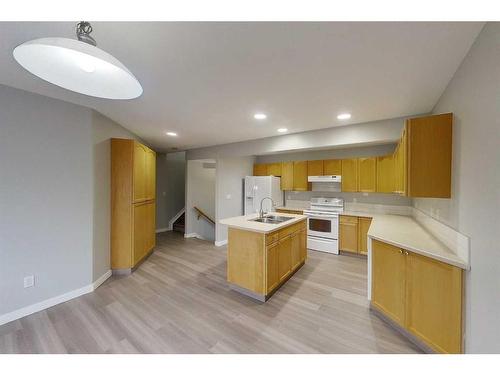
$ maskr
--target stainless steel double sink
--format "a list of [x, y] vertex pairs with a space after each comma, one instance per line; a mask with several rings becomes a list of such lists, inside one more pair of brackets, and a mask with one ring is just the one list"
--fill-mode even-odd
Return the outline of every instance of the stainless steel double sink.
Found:
[[267, 215], [261, 218], [250, 219], [249, 221], [254, 221], [269, 224], [279, 224], [289, 220], [293, 219], [293, 217], [282, 216], [274, 215]]

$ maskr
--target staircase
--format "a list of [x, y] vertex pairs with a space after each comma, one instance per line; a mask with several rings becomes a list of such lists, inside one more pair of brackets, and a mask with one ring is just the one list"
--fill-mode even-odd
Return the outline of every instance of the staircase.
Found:
[[185, 213], [184, 213], [173, 223], [172, 230], [174, 231], [182, 233], [185, 233]]

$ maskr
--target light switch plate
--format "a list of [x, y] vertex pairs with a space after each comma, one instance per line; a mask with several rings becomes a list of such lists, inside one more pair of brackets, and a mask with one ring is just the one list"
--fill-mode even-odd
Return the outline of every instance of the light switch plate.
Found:
[[24, 278], [24, 288], [34, 287], [34, 275], [30, 275], [25, 277]]

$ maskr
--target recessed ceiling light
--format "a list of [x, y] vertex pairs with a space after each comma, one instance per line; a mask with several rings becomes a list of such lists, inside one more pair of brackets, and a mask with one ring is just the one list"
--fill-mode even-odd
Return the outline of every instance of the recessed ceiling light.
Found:
[[351, 118], [351, 114], [349, 113], [342, 113], [337, 116], [337, 119], [342, 120], [350, 119]]
[[76, 35], [78, 40], [58, 37], [42, 38], [28, 41], [16, 47], [13, 52], [14, 59], [29, 72], [48, 82], [69, 90], [94, 97], [110, 99], [131, 99], [139, 97], [143, 92], [142, 87], [134, 75], [118, 60], [110, 54], [97, 47], [95, 40], [90, 36], [92, 28], [89, 22], [79, 22], [76, 28]]
[[284, 133], [288, 131], [288, 129], [286, 128], [280, 128], [276, 130], [279, 131], [277, 132]]
[[174, 137], [177, 136], [177, 133], [173, 132], [166, 132], [166, 135]]
[[267, 117], [267, 115], [263, 113], [256, 113], [255, 115], [254, 113], [254, 118], [258, 120], [265, 120]]

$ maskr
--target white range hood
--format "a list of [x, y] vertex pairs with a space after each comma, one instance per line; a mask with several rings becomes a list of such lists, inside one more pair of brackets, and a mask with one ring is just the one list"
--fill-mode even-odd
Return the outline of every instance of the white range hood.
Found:
[[323, 176], [308, 176], [308, 182], [312, 182], [312, 191], [336, 192], [341, 192], [341, 175], [325, 175]]

